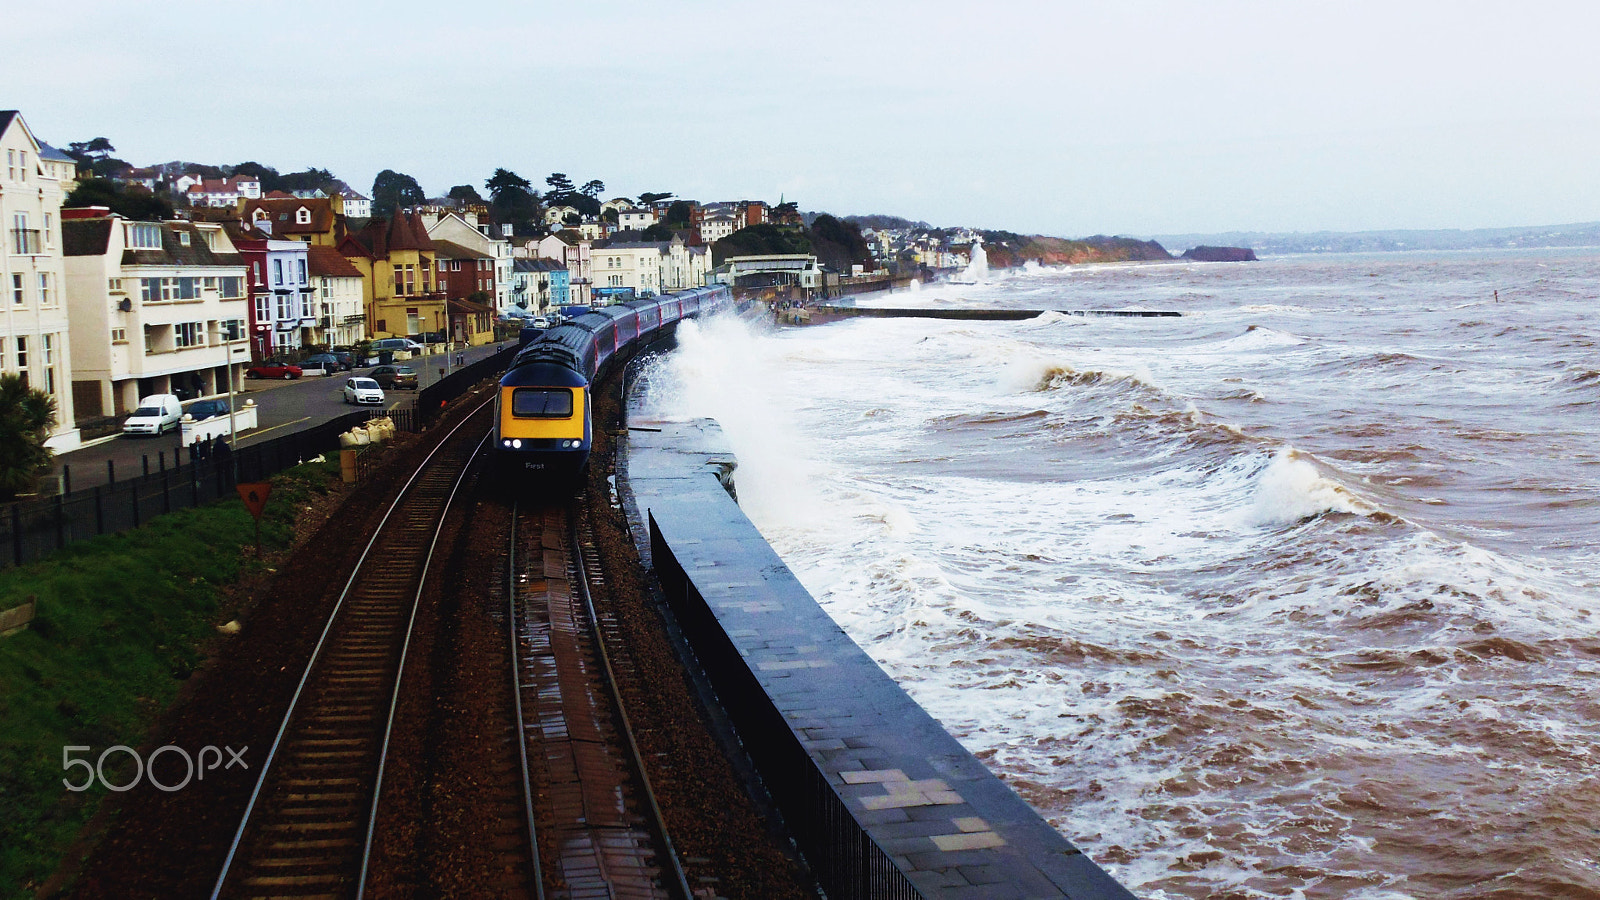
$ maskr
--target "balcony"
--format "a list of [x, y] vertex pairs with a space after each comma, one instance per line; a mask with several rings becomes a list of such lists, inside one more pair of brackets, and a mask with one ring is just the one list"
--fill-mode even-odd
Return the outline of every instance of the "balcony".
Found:
[[43, 253], [43, 247], [41, 237], [41, 231], [37, 229], [20, 229], [14, 228], [10, 230], [12, 253], [20, 255], [38, 255]]

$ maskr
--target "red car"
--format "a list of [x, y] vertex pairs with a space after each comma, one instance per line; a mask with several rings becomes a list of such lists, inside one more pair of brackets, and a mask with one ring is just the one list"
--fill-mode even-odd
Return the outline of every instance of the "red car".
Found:
[[298, 366], [280, 361], [268, 360], [247, 369], [244, 375], [248, 378], [272, 378], [295, 379], [302, 377], [302, 369]]

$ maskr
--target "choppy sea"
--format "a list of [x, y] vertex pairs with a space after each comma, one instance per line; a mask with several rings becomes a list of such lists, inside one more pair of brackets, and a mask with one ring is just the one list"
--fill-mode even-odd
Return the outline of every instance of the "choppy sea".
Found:
[[1081, 848], [1142, 897], [1367, 898], [1600, 897], [1600, 250], [1282, 257], [1253, 263], [1104, 265], [991, 273], [983, 281], [868, 298], [866, 304], [1071, 310], [1175, 309], [1181, 318], [1102, 318], [1053, 313], [1021, 323], [878, 318], [779, 330], [729, 319], [689, 324], [648, 381], [657, 414], [717, 417], [737, 453], [740, 504], [825, 609], [917, 700]]

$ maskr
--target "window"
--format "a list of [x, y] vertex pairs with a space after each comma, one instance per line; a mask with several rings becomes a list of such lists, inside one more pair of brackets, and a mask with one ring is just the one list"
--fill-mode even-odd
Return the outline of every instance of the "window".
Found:
[[14, 150], [8, 147], [7, 152], [8, 176], [9, 180], [16, 180]]
[[253, 263], [254, 275], [254, 283], [257, 285], [264, 285], [263, 263], [258, 260]]
[[256, 321], [259, 323], [267, 323], [271, 321], [271, 317], [270, 299], [269, 295], [260, 295], [256, 297]]
[[194, 277], [182, 277], [168, 280], [174, 281], [175, 299], [186, 300], [200, 299], [199, 279]]
[[241, 319], [228, 319], [220, 322], [223, 341], [237, 341], [245, 338], [245, 321]]
[[191, 246], [191, 236], [188, 231], [178, 232], [179, 241], [180, 245], [186, 247]]
[[220, 287], [219, 296], [224, 299], [237, 299], [243, 297], [242, 280], [238, 275], [219, 278]]
[[180, 348], [204, 345], [204, 332], [202, 323], [185, 322], [187, 323], [178, 323], [175, 327], [175, 345]]
[[46, 272], [38, 274], [39, 282], [39, 298], [41, 306], [48, 306], [52, 304], [51, 285], [51, 273]]
[[217, 277], [205, 277], [203, 280], [203, 285], [204, 289], [213, 292], [217, 290]]
[[113, 344], [127, 344], [127, 334], [125, 328], [115, 328], [111, 330], [111, 339]]
[[43, 214], [43, 239], [46, 247], [53, 247], [53, 215], [47, 212]]
[[566, 389], [532, 388], [518, 388], [513, 391], [512, 402], [512, 413], [515, 418], [564, 418], [571, 417], [573, 413], [573, 393]]
[[307, 261], [304, 257], [297, 260], [298, 276], [298, 284], [303, 285], [308, 284], [307, 269]]
[[27, 351], [27, 336], [17, 336], [15, 339], [17, 368], [24, 371], [28, 368]]
[[405, 267], [406, 289], [406, 294], [412, 294], [416, 292], [415, 283], [415, 270], [413, 265], [407, 264]]
[[327, 277], [323, 277], [319, 279], [320, 281], [320, 296], [325, 299], [331, 298], [332, 294], [331, 278]]
[[281, 321], [285, 321], [290, 318], [289, 301], [291, 295], [287, 294], [277, 294], [277, 318]]
[[404, 294], [404, 267], [400, 264], [394, 264], [394, 294], [399, 295]]
[[28, 181], [28, 152], [24, 150], [19, 151], [20, 172], [21, 180]]
[[310, 210], [304, 207], [299, 207], [296, 212], [296, 223], [304, 225], [311, 223], [311, 215]]
[[14, 303], [21, 304], [25, 302], [25, 290], [24, 275], [20, 273], [13, 273], [12, 278], [12, 290]]
[[46, 393], [52, 395], [56, 394], [56, 381], [54, 363], [54, 335], [46, 334], [42, 336], [43, 346], [43, 363], [45, 367], [44, 376], [44, 389]]
[[284, 282], [283, 261], [280, 259], [275, 259], [270, 262], [272, 262], [273, 286], [278, 287], [282, 286]]
[[128, 223], [124, 226], [126, 243], [129, 249], [151, 249], [158, 250], [162, 249], [161, 225], [150, 223]]

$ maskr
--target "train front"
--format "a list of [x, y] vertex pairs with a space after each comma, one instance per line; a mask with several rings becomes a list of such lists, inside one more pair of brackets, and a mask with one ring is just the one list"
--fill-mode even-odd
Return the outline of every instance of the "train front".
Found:
[[552, 362], [531, 362], [511, 368], [500, 382], [497, 416], [496, 456], [498, 473], [508, 488], [564, 488], [575, 490], [591, 449], [591, 422], [587, 378], [572, 368]]

